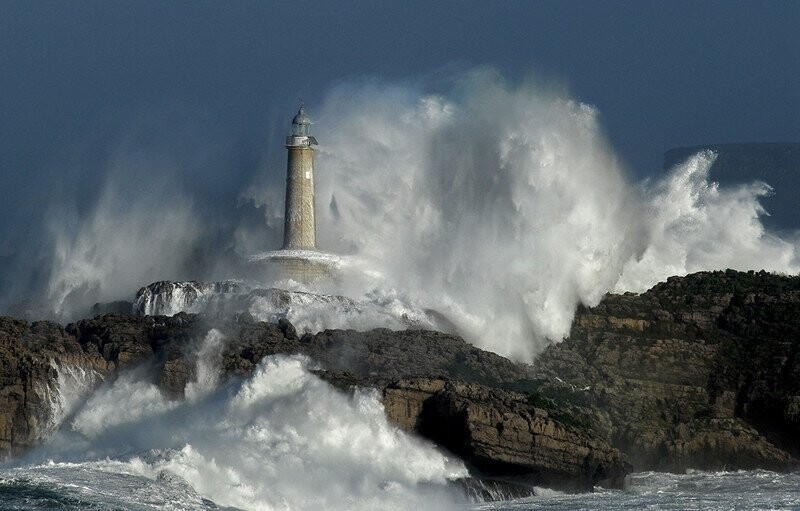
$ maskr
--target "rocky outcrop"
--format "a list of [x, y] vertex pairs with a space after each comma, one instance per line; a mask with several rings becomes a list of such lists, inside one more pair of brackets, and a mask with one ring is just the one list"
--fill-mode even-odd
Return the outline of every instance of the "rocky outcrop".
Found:
[[498, 386], [530, 376], [531, 367], [512, 362], [498, 355], [474, 347], [455, 335], [423, 330], [394, 331], [386, 329], [377, 329], [364, 332], [349, 330], [325, 330], [315, 335], [307, 334], [299, 336], [291, 323], [284, 319], [271, 323], [256, 321], [248, 314], [230, 315], [201, 315], [181, 313], [172, 316], [151, 316], [105, 315], [68, 325], [65, 330], [86, 350], [99, 352], [109, 363], [118, 368], [153, 359], [157, 380], [174, 382], [164, 387], [179, 397], [186, 383], [192, 378], [193, 351], [201, 338], [214, 328], [227, 340], [222, 355], [222, 370], [226, 376], [249, 374], [264, 356], [282, 353], [299, 353], [307, 355], [328, 370], [349, 373], [378, 381], [389, 381], [411, 376], [434, 376]]
[[0, 455], [19, 453], [45, 435], [56, 421], [53, 401], [60, 367], [81, 367], [108, 379], [128, 367], [146, 365], [153, 379], [170, 396], [181, 399], [186, 384], [194, 379], [198, 346], [211, 331], [224, 339], [217, 364], [224, 378], [247, 376], [264, 356], [285, 353], [304, 353], [319, 364], [318, 374], [339, 388], [372, 387], [382, 394], [387, 416], [399, 426], [430, 439], [465, 459], [476, 475], [500, 478], [504, 489], [523, 483], [584, 490], [594, 485], [619, 486], [631, 468], [638, 470], [733, 469], [764, 468], [783, 470], [797, 467], [800, 454], [800, 277], [726, 271], [696, 274], [667, 281], [642, 294], [607, 295], [597, 307], [578, 309], [569, 339], [549, 347], [530, 367], [473, 347], [455, 335], [423, 330], [325, 330], [315, 335], [301, 334], [284, 317], [274, 323], [258, 321], [247, 313], [216, 315], [178, 313], [173, 316], [103, 315], [63, 327], [49, 322], [28, 323], [0, 317]]
[[35, 322], [31, 324], [8, 317], [0, 317], [0, 456], [19, 454], [33, 445], [46, 435], [51, 433], [57, 419], [54, 414], [61, 413], [60, 404], [56, 401], [58, 376], [57, 367], [81, 367], [96, 372], [100, 375], [107, 374], [112, 367], [94, 350], [86, 350], [58, 324], [50, 322]]
[[539, 391], [563, 404], [571, 403], [588, 411], [584, 415], [595, 430], [629, 455], [636, 470], [735, 469], [764, 468], [783, 470], [797, 466], [800, 449], [800, 422], [797, 415], [800, 389], [800, 278], [763, 273], [703, 272], [669, 280], [640, 295], [607, 295], [597, 307], [578, 310], [569, 339], [548, 348], [535, 363]]
[[621, 487], [631, 468], [625, 457], [599, 436], [587, 433], [586, 429], [559, 421], [550, 416], [547, 410], [531, 405], [528, 395], [479, 385], [440, 379], [418, 378], [393, 382], [384, 387], [383, 394], [387, 416], [403, 428], [428, 438], [464, 459], [477, 473], [510, 478], [520, 477], [528, 483], [570, 490], [587, 491], [599, 484], [608, 487]]
[[[622, 454], [585, 426], [570, 423], [567, 414], [552, 414], [525, 394], [499, 389], [531, 378], [530, 367], [473, 347], [455, 335], [419, 330], [393, 331], [382, 328], [365, 332], [331, 330], [299, 336], [292, 324], [284, 319], [275, 324], [256, 321], [247, 314], [215, 316], [180, 313], [173, 316], [138, 316], [109, 314], [61, 327], [53, 323], [28, 324], [4, 318], [9, 327], [5, 338], [15, 343], [16, 350], [27, 350], [40, 367], [33, 385], [48, 385], [54, 393], [54, 361], [88, 365], [108, 377], [128, 367], [147, 365], [152, 378], [167, 394], [180, 399], [188, 382], [193, 381], [198, 347], [212, 329], [225, 340], [218, 358], [223, 379], [249, 375], [264, 356], [283, 353], [304, 353], [320, 365], [319, 375], [341, 388], [372, 387], [382, 392], [389, 419], [408, 430], [414, 431], [461, 456], [484, 479], [482, 483], [518, 490], [533, 483], [568, 489], [588, 490], [598, 483], [619, 487], [630, 468]], [[25, 421], [25, 428], [13, 423], [5, 429], [17, 437], [13, 450], [6, 446], [1, 452], [16, 453], [32, 444], [47, 431], [35, 418], [48, 412], [48, 402], [31, 400], [31, 391], [14, 406], [8, 406], [9, 417]], [[51, 332], [36, 338], [32, 332]]]

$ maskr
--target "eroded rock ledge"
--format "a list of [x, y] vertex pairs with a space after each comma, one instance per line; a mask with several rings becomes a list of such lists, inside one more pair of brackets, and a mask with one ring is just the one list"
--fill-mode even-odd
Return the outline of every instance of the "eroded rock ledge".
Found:
[[763, 272], [703, 272], [679, 278], [673, 277], [642, 294], [607, 295], [596, 308], [579, 308], [568, 340], [546, 350], [535, 362], [535, 383], [539, 391], [564, 405], [570, 403], [587, 412], [585, 418], [597, 432], [629, 455], [636, 470], [682, 471], [688, 468], [713, 470], [762, 468], [778, 470], [797, 468], [800, 451], [800, 277], [780, 276]]
[[145, 364], [164, 392], [179, 400], [187, 383], [194, 378], [196, 346], [213, 327], [226, 338], [220, 369], [227, 379], [248, 375], [265, 355], [302, 352], [320, 364], [319, 375], [340, 388], [371, 387], [381, 393], [390, 420], [433, 441], [464, 459], [475, 474], [573, 490], [590, 489], [593, 485], [620, 486], [626, 474], [634, 470], [735, 469], [764, 468], [779, 470], [796, 469], [800, 452], [800, 277], [727, 271], [673, 278], [640, 295], [607, 295], [597, 307], [578, 309], [569, 339], [549, 347], [531, 367], [473, 347], [454, 335], [422, 330], [327, 331], [300, 337], [286, 320], [274, 324], [255, 321], [248, 314], [213, 316], [180, 313], [170, 317], [109, 314], [67, 325], [0, 318], [0, 456], [19, 454], [48, 434], [54, 420], [49, 416], [57, 375], [54, 365], [89, 369], [109, 380], [121, 370]]
[[247, 315], [210, 316], [179, 313], [173, 316], [134, 316], [109, 314], [61, 327], [50, 322], [29, 323], [0, 317], [0, 363], [5, 367], [0, 396], [1, 452], [14, 455], [34, 445], [47, 431], [49, 406], [48, 397], [53, 394], [56, 375], [51, 363], [89, 368], [109, 379], [126, 368], [148, 364], [153, 379], [170, 397], [181, 398], [186, 384], [194, 378], [196, 348], [213, 327], [226, 339], [220, 369], [226, 379], [249, 375], [265, 355], [304, 353], [320, 364], [318, 374], [340, 388], [375, 387], [384, 398], [388, 418], [404, 428], [422, 435], [463, 458], [477, 476], [508, 479], [573, 490], [588, 490], [598, 483], [619, 487], [630, 469], [625, 456], [593, 431], [550, 412], [540, 403], [535, 403], [528, 394], [501, 390], [530, 377], [531, 368], [474, 347], [453, 335], [421, 330], [394, 331], [379, 329], [366, 332], [331, 330], [299, 337], [291, 324], [284, 320], [276, 324], [257, 322]]

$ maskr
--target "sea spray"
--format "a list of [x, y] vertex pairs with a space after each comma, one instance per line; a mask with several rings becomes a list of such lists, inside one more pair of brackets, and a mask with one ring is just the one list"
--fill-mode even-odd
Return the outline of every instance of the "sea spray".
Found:
[[56, 374], [56, 378], [45, 385], [41, 384], [37, 386], [36, 392], [46, 405], [43, 409], [43, 416], [37, 418], [41, 425], [37, 429], [41, 438], [45, 439], [54, 433], [66, 418], [70, 416], [83, 402], [93, 389], [104, 379], [102, 375], [91, 368], [86, 368], [71, 364], [57, 362], [52, 359], [50, 363]]
[[[50, 274], [45, 292], [55, 318], [70, 320], [78, 319], [96, 302], [127, 298], [143, 284], [142, 278], [147, 277], [147, 282], [165, 278], [173, 278], [184, 270], [192, 256], [196, 257], [201, 237], [200, 222], [191, 200], [174, 181], [174, 168], [164, 168], [163, 155], [143, 154], [137, 147], [114, 151], [102, 190], [98, 198], [81, 197], [81, 202], [94, 203], [94, 207], [84, 215], [77, 215], [78, 204], [51, 203], [46, 228], [51, 237]], [[140, 165], [159, 170], [157, 179], [141, 180], [137, 171]]]
[[341, 394], [309, 371], [310, 360], [301, 356], [273, 356], [263, 359], [250, 377], [211, 387], [218, 376], [222, 335], [212, 329], [196, 347], [196, 380], [186, 386], [187, 401], [168, 400], [150, 380], [145, 366], [123, 373], [114, 382], [102, 385], [48, 443], [32, 453], [18, 470], [45, 473], [48, 466], [74, 467], [62, 473], [60, 483], [69, 484], [70, 470], [102, 480], [123, 474], [144, 480], [132, 502], [159, 500], [150, 494], [166, 483], [174, 494], [184, 485], [192, 491], [184, 493], [188, 502], [197, 500], [197, 495], [220, 504], [247, 509], [448, 509], [460, 502], [446, 481], [468, 474], [462, 464], [445, 456], [432, 446], [406, 434], [387, 422], [379, 396], [373, 391], [358, 391], [351, 395]]
[[[272, 284], [286, 289], [267, 287], [262, 283], [251, 281], [232, 280], [212, 283], [184, 282], [157, 282], [144, 287], [137, 295], [133, 309], [136, 315], [172, 315], [178, 312], [236, 314], [245, 312], [260, 321], [277, 323], [280, 319], [288, 319], [300, 333], [316, 333], [327, 328], [345, 328], [361, 330], [376, 328], [388, 328], [397, 330], [416, 328], [449, 331], [453, 328], [442, 316], [413, 302], [408, 295], [395, 290], [375, 289], [356, 300], [345, 296], [308, 292], [313, 287], [286, 280]], [[343, 267], [349, 271], [349, 265]]]
[[222, 353], [225, 346], [225, 337], [218, 329], [211, 329], [206, 335], [195, 354], [195, 379], [186, 384], [185, 391], [185, 397], [190, 401], [196, 401], [213, 391], [219, 382]]
[[317, 201], [332, 207], [318, 215], [319, 245], [330, 251], [357, 254], [367, 271], [341, 279], [341, 293], [359, 297], [373, 289], [397, 290], [414, 302], [443, 312], [473, 344], [518, 359], [529, 360], [551, 340], [558, 341], [568, 333], [577, 303], [595, 305], [607, 291], [642, 291], [671, 275], [706, 269], [757, 269], [793, 273], [798, 271], [797, 245], [765, 231], [758, 218], [764, 213], [758, 201], [768, 189], [761, 183], [724, 189], [709, 181], [708, 172], [714, 156], [704, 152], [672, 170], [665, 178], [633, 187], [606, 139], [596, 109], [530, 80], [512, 85], [492, 70], [478, 69], [436, 83], [392, 83], [369, 80], [336, 86], [318, 112]]
[[717, 155], [711, 151], [702, 151], [672, 169], [666, 177], [645, 188], [644, 195], [648, 210], [646, 218], [649, 238], [646, 250], [638, 257], [627, 262], [620, 278], [615, 286], [615, 292], [642, 291], [672, 275], [683, 275], [702, 270], [731, 268], [739, 270], [762, 269], [779, 272], [796, 273], [800, 270], [800, 252], [796, 241], [782, 239], [777, 235], [766, 230], [759, 218], [766, 213], [759, 202], [760, 198], [770, 193], [772, 189], [766, 184], [758, 181], [748, 184], [723, 188], [709, 179], [709, 173]]
[[[729, 267], [795, 273], [800, 269], [796, 242], [766, 231], [758, 218], [764, 213], [758, 200], [769, 190], [763, 183], [723, 188], [708, 180], [713, 154], [702, 153], [671, 170], [666, 177], [633, 185], [605, 137], [598, 109], [530, 79], [511, 84], [493, 69], [479, 68], [463, 73], [440, 73], [434, 78], [394, 82], [360, 78], [335, 85], [313, 113], [318, 146], [316, 162], [318, 244], [323, 250], [349, 256], [338, 285], [292, 288], [361, 299], [388, 294], [415, 308], [441, 311], [471, 343], [504, 355], [528, 361], [548, 343], [567, 336], [577, 304], [595, 305], [607, 291], [642, 291], [670, 275]], [[210, 249], [198, 229], [202, 222], [189, 197], [165, 198], [163, 193], [128, 193], [122, 172], [114, 172], [101, 202], [80, 222], [55, 221], [49, 296], [53, 309], [66, 312], [69, 304], [128, 297], [140, 286], [163, 278], [180, 279], [195, 251], [206, 253]], [[260, 243], [279, 244], [284, 181], [284, 165], [277, 165], [268, 184], [243, 190], [242, 197], [262, 206], [267, 216], [260, 229], [233, 228], [218, 251], [233, 245], [244, 258]], [[303, 319], [318, 329], [330, 327], [331, 316]], [[194, 273], [190, 278], [205, 279], [208, 275]], [[128, 169], [123, 160], [116, 167]]]

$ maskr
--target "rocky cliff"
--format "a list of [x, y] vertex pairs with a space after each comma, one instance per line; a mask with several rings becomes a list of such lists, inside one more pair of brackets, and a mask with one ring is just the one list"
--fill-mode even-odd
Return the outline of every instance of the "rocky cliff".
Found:
[[599, 483], [619, 487], [630, 469], [625, 456], [593, 431], [569, 421], [564, 414], [548, 412], [548, 403], [533, 402], [527, 394], [502, 390], [517, 381], [530, 379], [530, 367], [475, 348], [456, 336], [433, 331], [377, 329], [365, 332], [331, 330], [299, 336], [288, 320], [270, 323], [256, 321], [247, 314], [214, 316], [180, 313], [173, 316], [137, 316], [108, 314], [62, 327], [44, 322], [29, 324], [9, 318], [0, 318], [0, 326], [9, 364], [18, 361], [2, 383], [7, 402], [0, 402], [0, 421], [4, 426], [2, 452], [16, 454], [31, 446], [49, 432], [47, 425], [56, 423], [62, 411], [51, 402], [58, 389], [58, 369], [66, 364], [89, 368], [101, 378], [112, 378], [120, 369], [148, 364], [152, 379], [169, 395], [178, 400], [194, 376], [198, 343], [212, 328], [225, 339], [220, 366], [223, 378], [247, 376], [264, 356], [281, 353], [304, 353], [321, 365], [318, 374], [340, 388], [373, 387], [383, 394], [388, 417], [402, 427], [426, 437], [460, 456], [479, 477], [515, 478], [529, 484], [545, 484], [561, 488], [587, 490]]
[[578, 310], [569, 339], [546, 350], [535, 363], [538, 390], [564, 404], [571, 403], [586, 411], [586, 421], [598, 432], [629, 455], [636, 470], [732, 469], [765, 468], [781, 470], [796, 467], [800, 449], [800, 279], [759, 272], [740, 273], [728, 270], [673, 278], [640, 295], [608, 295], [597, 307]]
[[0, 316], [0, 457], [19, 454], [52, 432], [67, 405], [59, 394], [59, 371], [75, 370], [84, 374], [86, 379], [99, 381], [114, 368], [93, 346], [82, 345], [60, 325], [50, 322], [35, 322], [31, 323]]
[[224, 379], [247, 376], [265, 355], [302, 352], [320, 364], [317, 374], [339, 388], [372, 387], [382, 394], [387, 416], [400, 427], [425, 437], [463, 458], [474, 474], [574, 490], [588, 489], [597, 484], [618, 488], [631, 470], [737, 469], [760, 468], [783, 470], [798, 467], [800, 441], [800, 277], [726, 271], [672, 278], [640, 295], [607, 295], [597, 307], [578, 309], [569, 339], [549, 347], [531, 367], [473, 347], [455, 335], [423, 330], [330, 330], [301, 336], [285, 318], [273, 323], [258, 321], [248, 314], [149, 316], [107, 314], [62, 327], [52, 322], [29, 323], [0, 317], [0, 455], [18, 454], [49, 434], [73, 404], [64, 397], [65, 373], [88, 389], [124, 369], [144, 365], [166, 394], [178, 400], [195, 376], [199, 342], [213, 329], [224, 341], [218, 365]]

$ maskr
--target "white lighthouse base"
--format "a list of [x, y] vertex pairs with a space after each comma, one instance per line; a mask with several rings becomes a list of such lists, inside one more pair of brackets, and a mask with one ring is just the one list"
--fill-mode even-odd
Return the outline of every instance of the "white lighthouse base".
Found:
[[320, 280], [335, 279], [342, 264], [341, 258], [335, 254], [325, 253], [313, 250], [299, 250], [285, 249], [265, 252], [248, 257], [248, 263], [261, 269], [270, 275], [280, 278], [287, 278], [304, 283]]

